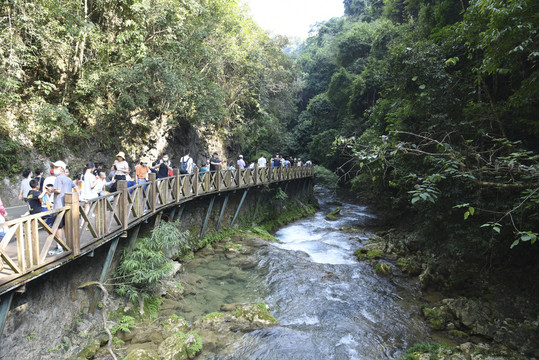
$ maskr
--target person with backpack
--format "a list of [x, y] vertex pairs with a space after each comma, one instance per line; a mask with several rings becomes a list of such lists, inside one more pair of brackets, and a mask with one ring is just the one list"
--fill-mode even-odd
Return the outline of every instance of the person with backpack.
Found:
[[185, 150], [185, 154], [180, 160], [180, 164], [179, 171], [180, 169], [180, 174], [191, 174], [193, 170], [193, 160], [190, 156], [190, 151], [191, 150], [187, 149]]

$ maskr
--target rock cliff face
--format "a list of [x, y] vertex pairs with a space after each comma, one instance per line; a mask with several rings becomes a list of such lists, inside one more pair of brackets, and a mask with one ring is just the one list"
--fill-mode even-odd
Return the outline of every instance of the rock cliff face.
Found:
[[[168, 153], [173, 165], [178, 167], [180, 159], [184, 154], [185, 149], [190, 149], [193, 160], [199, 165], [209, 159], [215, 150], [219, 153], [220, 160], [235, 160], [240, 151], [240, 146], [229, 142], [221, 135], [217, 129], [208, 127], [194, 127], [186, 122], [181, 122], [178, 126], [174, 127], [167, 125], [167, 118], [163, 116], [156, 119], [144, 121], [150, 130], [144, 138], [135, 138], [130, 141], [116, 144], [115, 148], [102, 148], [98, 141], [89, 140], [87, 144], [83, 144], [79, 150], [65, 148], [65, 156], [60, 157], [72, 168], [71, 177], [81, 173], [87, 161], [105, 164], [105, 169], [109, 169], [113, 162], [115, 154], [120, 150], [125, 152], [132, 171], [140, 158], [146, 156], [153, 161], [158, 160], [164, 152]], [[16, 175], [9, 177], [5, 174], [0, 174], [0, 197], [3, 201], [5, 206], [23, 205], [24, 203], [18, 200], [18, 191], [21, 177]], [[51, 168], [51, 162], [58, 160], [58, 158], [35, 152], [30, 141], [26, 139], [24, 143], [31, 156], [24, 157], [17, 166], [23, 169], [28, 168], [34, 170], [40, 167], [47, 175]]]

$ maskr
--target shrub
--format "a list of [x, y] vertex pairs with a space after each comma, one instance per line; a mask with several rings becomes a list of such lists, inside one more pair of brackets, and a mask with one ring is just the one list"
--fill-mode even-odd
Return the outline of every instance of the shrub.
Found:
[[337, 188], [338, 176], [330, 170], [318, 165], [314, 165], [314, 182], [318, 185], [331, 189]]

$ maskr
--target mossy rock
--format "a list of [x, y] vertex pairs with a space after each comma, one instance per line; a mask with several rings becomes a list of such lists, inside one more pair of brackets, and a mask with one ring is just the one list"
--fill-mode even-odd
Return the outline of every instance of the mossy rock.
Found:
[[94, 339], [75, 357], [71, 359], [76, 360], [84, 360], [93, 358], [97, 353], [101, 347], [101, 343], [99, 339]]
[[450, 335], [456, 338], [462, 338], [460, 339], [468, 338], [469, 336], [467, 333], [459, 330], [453, 329], [454, 330], [450, 330], [449, 333]]
[[338, 229], [341, 231], [348, 232], [358, 233], [363, 232], [363, 230], [349, 226], [344, 226]]
[[137, 349], [132, 351], [122, 360], [160, 360], [158, 353], [154, 350], [141, 349]]
[[260, 302], [255, 304], [246, 304], [238, 305], [235, 310], [234, 317], [241, 320], [246, 320], [252, 323], [259, 323], [267, 325], [274, 324], [278, 324], [278, 322], [273, 315], [269, 314], [268, 307], [264, 302]]
[[368, 259], [366, 260], [374, 259], [378, 259], [382, 257], [383, 253], [383, 251], [378, 249], [372, 249], [370, 250], [363, 248], [355, 251], [354, 254], [356, 255], [359, 260], [363, 260]]
[[407, 257], [403, 258], [399, 258], [396, 263], [397, 267], [399, 267], [401, 271], [407, 273], [412, 276], [416, 276], [420, 274], [422, 270], [420, 263], [414, 258], [412, 257]]
[[343, 204], [342, 202], [337, 200], [334, 200], [330, 202], [327, 204], [338, 206], [340, 207], [344, 205]]
[[424, 316], [429, 325], [434, 329], [441, 330], [445, 329], [448, 321], [449, 321], [450, 317], [445, 307], [435, 307], [431, 308], [425, 307], [422, 310]]
[[243, 248], [242, 245], [233, 243], [232, 241], [229, 241], [225, 243], [224, 250], [227, 252], [233, 252], [237, 253], [241, 252]]
[[378, 262], [375, 267], [376, 273], [379, 275], [385, 276], [389, 276], [393, 274], [393, 270], [391, 266], [389, 264], [381, 262]]
[[166, 319], [162, 322], [163, 329], [169, 334], [167, 335], [171, 335], [180, 331], [184, 332], [188, 330], [189, 329], [189, 325], [187, 321], [182, 317], [179, 316], [175, 314], [174, 314], [172, 315], [171, 315]]
[[333, 221], [337, 220], [337, 215], [340, 215], [341, 208], [339, 207], [337, 207], [337, 208], [325, 215], [327, 220]]
[[193, 331], [186, 333], [180, 331], [166, 339], [160, 344], [158, 352], [161, 360], [184, 360], [191, 359], [199, 353], [202, 349], [202, 341], [199, 335]]
[[202, 320], [202, 323], [210, 323], [219, 322], [223, 320], [224, 318], [224, 313], [220, 312], [213, 312], [204, 316]]

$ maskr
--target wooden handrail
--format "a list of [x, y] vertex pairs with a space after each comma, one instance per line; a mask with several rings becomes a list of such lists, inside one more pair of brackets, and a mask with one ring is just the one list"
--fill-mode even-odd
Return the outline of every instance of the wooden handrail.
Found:
[[[232, 170], [222, 170], [218, 165], [216, 171], [201, 173], [196, 168], [194, 173], [182, 175], [176, 170], [171, 177], [157, 179], [154, 173], [149, 173], [149, 180], [145, 183], [127, 187], [127, 181], [119, 181], [117, 185], [118, 191], [80, 203], [78, 193], [66, 193], [65, 198], [65, 207], [8, 221], [1, 225], [8, 230], [0, 241], [0, 294], [7, 291], [10, 285], [20, 280], [22, 284], [33, 277], [27, 275], [40, 268], [69, 261], [100, 245], [103, 241], [119, 235], [142, 221], [164, 209], [204, 195], [252, 187], [277, 182], [309, 177], [313, 177], [313, 167], [274, 168], [270, 167], [260, 168], [256, 164], [253, 170], [236, 168]], [[57, 254], [48, 253], [54, 243], [63, 248], [64, 252]], [[65, 238], [59, 238], [61, 224], [65, 224], [63, 233]]]

